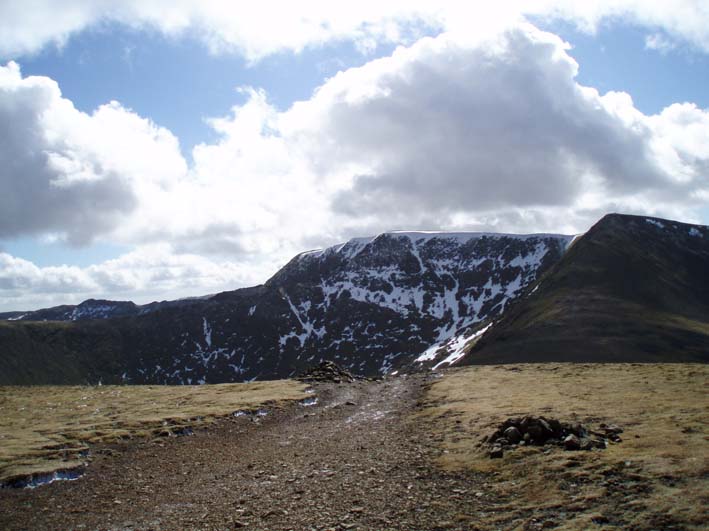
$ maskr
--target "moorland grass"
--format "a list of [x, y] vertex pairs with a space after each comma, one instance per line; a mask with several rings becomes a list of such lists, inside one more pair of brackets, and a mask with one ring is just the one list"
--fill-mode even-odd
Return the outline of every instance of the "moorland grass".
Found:
[[[483, 366], [450, 371], [430, 388], [421, 420], [428, 422], [441, 441], [442, 451], [440, 463], [445, 469], [479, 472], [488, 479], [483, 496], [498, 501], [491, 511], [474, 517], [481, 529], [531, 529], [546, 525], [561, 530], [616, 529], [704, 529], [709, 516], [709, 366], [696, 364], [521, 364], [500, 366]], [[579, 421], [595, 429], [600, 423], [617, 424], [624, 429], [621, 443], [589, 452], [567, 452], [558, 448], [522, 447], [506, 452], [502, 459], [490, 459], [481, 438], [492, 433], [504, 419], [526, 415], [545, 416], [567, 421]]]
[[193, 386], [0, 386], [0, 483], [16, 477], [74, 467], [81, 464], [81, 455], [91, 444], [116, 442], [125, 439], [150, 437], [178, 433], [185, 428], [208, 424], [237, 410], [252, 410], [264, 405], [277, 407], [285, 401], [304, 398], [306, 385], [292, 380], [281, 380], [238, 384], [224, 384]]

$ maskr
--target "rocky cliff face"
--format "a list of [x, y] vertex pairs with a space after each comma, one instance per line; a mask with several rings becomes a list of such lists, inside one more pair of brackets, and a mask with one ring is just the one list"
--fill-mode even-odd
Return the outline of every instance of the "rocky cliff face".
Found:
[[[40, 383], [50, 377], [54, 383], [62, 383], [61, 364], [80, 364], [67, 373], [72, 384], [83, 373], [82, 383], [100, 379], [105, 382], [189, 384], [289, 377], [322, 360], [332, 360], [355, 374], [380, 375], [408, 365], [449, 363], [462, 354], [462, 347], [552, 265], [559, 261], [572, 238], [558, 235], [515, 235], [462, 233], [393, 232], [370, 238], [354, 239], [342, 245], [298, 255], [262, 286], [221, 293], [204, 299], [144, 306], [106, 301], [87, 301], [79, 305], [38, 311], [23, 320], [66, 320], [72, 323], [8, 323], [1, 334], [15, 345], [9, 350], [19, 355], [29, 351], [44, 357], [33, 362], [39, 367], [55, 367], [50, 375], [24, 370], [22, 383]], [[108, 371], [92, 360], [115, 360]]]
[[262, 287], [220, 294], [200, 305], [157, 312], [142, 317], [133, 328], [150, 330], [150, 337], [135, 332], [127, 334], [132, 351], [138, 354], [126, 371], [126, 381], [140, 382], [190, 383], [288, 377], [323, 359], [332, 360], [353, 372], [369, 375], [386, 373], [415, 361], [435, 363], [450, 355], [449, 343], [459, 341], [461, 334], [496, 317], [541, 274], [560, 259], [572, 237], [553, 235], [508, 235], [465, 233], [386, 233], [373, 238], [355, 239], [336, 247], [299, 254]]

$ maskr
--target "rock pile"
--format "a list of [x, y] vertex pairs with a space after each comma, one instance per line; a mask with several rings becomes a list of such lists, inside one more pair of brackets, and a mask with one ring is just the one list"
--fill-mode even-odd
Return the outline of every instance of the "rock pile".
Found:
[[322, 361], [319, 365], [311, 367], [297, 377], [298, 380], [311, 382], [315, 381], [322, 382], [332, 382], [336, 383], [347, 382], [354, 382], [358, 377], [352, 375], [352, 374], [331, 361]]
[[527, 416], [520, 418], [511, 418], [506, 420], [491, 436], [484, 438], [483, 442], [488, 444], [490, 458], [497, 458], [502, 457], [505, 450], [510, 450], [517, 446], [530, 445], [543, 446], [547, 445], [560, 446], [567, 450], [582, 450], [605, 449], [609, 442], [616, 443], [621, 441], [619, 434], [623, 432], [622, 428], [614, 425], [599, 424], [599, 430], [590, 430], [579, 423], [567, 423], [554, 419]]

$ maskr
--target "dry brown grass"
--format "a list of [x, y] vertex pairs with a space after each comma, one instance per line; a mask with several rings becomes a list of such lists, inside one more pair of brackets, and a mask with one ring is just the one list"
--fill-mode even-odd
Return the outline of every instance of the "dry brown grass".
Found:
[[80, 455], [90, 444], [114, 442], [126, 439], [173, 434], [186, 427], [194, 427], [210, 423], [237, 410], [252, 410], [266, 404], [276, 408], [285, 401], [305, 398], [306, 385], [292, 380], [282, 380], [241, 384], [226, 384], [195, 386], [17, 386], [0, 387], [0, 482], [15, 477], [73, 467], [81, 464]]
[[[480, 529], [552, 529], [575, 530], [600, 529], [706, 529], [709, 501], [709, 367], [695, 364], [599, 364], [595, 365], [557, 364], [531, 365], [485, 366], [450, 371], [430, 389], [424, 418], [429, 420], [440, 437], [444, 450], [440, 463], [445, 469], [478, 471], [486, 478], [484, 497], [494, 501], [492, 510], [480, 515]], [[617, 424], [624, 428], [623, 442], [589, 452], [566, 452], [557, 448], [520, 447], [505, 453], [502, 459], [489, 459], [480, 440], [507, 418], [529, 414], [579, 421], [596, 428], [600, 422]]]

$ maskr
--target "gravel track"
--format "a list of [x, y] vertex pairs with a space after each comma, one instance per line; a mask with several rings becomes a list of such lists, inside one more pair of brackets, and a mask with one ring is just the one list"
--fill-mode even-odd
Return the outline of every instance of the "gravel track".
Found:
[[431, 375], [414, 375], [386, 379], [380, 382], [322, 383], [313, 385], [318, 401], [314, 406], [297, 405], [259, 417], [247, 416], [225, 420], [193, 435], [98, 449], [87, 473], [77, 481], [59, 482], [33, 489], [8, 489], [0, 491], [0, 530], [225, 530], [242, 529], [265, 530], [395, 530], [474, 529], [475, 514], [485, 510], [484, 478], [470, 474], [446, 473], [433, 465], [439, 451], [433, 436], [413, 417]]

